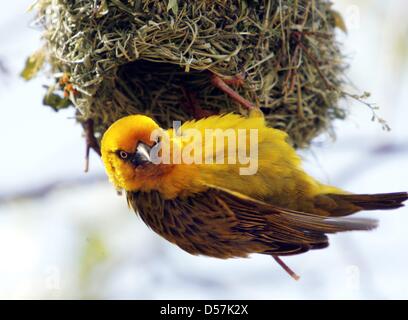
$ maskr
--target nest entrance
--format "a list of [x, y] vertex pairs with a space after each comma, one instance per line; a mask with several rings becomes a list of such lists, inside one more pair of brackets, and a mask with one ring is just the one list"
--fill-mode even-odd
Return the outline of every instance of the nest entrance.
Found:
[[[221, 113], [236, 112], [246, 115], [248, 111], [235, 101], [229, 98], [227, 94], [212, 84], [211, 79], [212, 73], [207, 70], [191, 70], [187, 72], [176, 64], [146, 61], [142, 59], [119, 66], [114, 77], [107, 78], [101, 83], [91, 107], [88, 112], [94, 120], [96, 132], [104, 132], [111, 123], [110, 119], [116, 119], [131, 114], [145, 114], [154, 118], [164, 128], [171, 127], [174, 121], [183, 121], [200, 118]], [[251, 93], [246, 85], [234, 88], [238, 94], [250, 99]], [[269, 108], [261, 108], [267, 114], [271, 113]]]
[[211, 84], [211, 73], [207, 71], [190, 70], [189, 72], [185, 72], [180, 66], [174, 64], [154, 62], [143, 60], [139, 60], [134, 62], [123, 65], [118, 69], [114, 88], [123, 94], [123, 98], [129, 100], [139, 112], [152, 116], [164, 127], [172, 126], [172, 121], [177, 120], [182, 121], [188, 119], [198, 118], [202, 116], [220, 113], [221, 110], [237, 110], [238, 106], [234, 101], [230, 101], [223, 92]]

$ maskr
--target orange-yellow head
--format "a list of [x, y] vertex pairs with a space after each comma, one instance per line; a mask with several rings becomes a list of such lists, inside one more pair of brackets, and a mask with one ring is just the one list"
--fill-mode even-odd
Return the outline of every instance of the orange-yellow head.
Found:
[[132, 115], [120, 119], [111, 125], [104, 134], [102, 139], [101, 146], [102, 159], [107, 173], [111, 182], [115, 185], [117, 189], [123, 189], [127, 191], [132, 191], [154, 189], [154, 184], [160, 180], [159, 177], [167, 172], [170, 168], [163, 165], [156, 165], [151, 162], [150, 155], [150, 150], [157, 142], [154, 137], [158, 130], [161, 130], [157, 123], [149, 117], [142, 115]]

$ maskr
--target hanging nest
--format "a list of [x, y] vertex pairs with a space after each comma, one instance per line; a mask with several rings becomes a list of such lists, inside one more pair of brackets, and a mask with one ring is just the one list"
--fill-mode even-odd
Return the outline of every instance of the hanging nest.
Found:
[[342, 94], [344, 61], [335, 38], [335, 27], [342, 27], [341, 19], [327, 0], [279, 0], [274, 1], [214, 0], [169, 1], [149, 0], [40, 0], [36, 5], [40, 22], [44, 28], [44, 48], [36, 54], [49, 63], [55, 82], [49, 86], [44, 102], [56, 109], [74, 106], [77, 110], [77, 120], [82, 123], [89, 119], [93, 120], [96, 132], [99, 137], [112, 122], [125, 115], [141, 113], [153, 116], [163, 127], [172, 126], [172, 121], [192, 119], [205, 115], [232, 112], [246, 114], [247, 110], [214, 85], [211, 80], [213, 74], [225, 80], [240, 76], [243, 81], [233, 87], [240, 95], [262, 109], [269, 125], [287, 131], [295, 147], [305, 147], [320, 133], [330, 131], [332, 120], [345, 118], [345, 110], [337, 104]]

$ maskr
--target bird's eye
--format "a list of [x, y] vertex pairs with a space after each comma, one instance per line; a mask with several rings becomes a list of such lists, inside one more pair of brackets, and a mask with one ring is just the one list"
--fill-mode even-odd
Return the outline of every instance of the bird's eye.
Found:
[[127, 152], [123, 151], [119, 151], [119, 153], [118, 153], [120, 158], [124, 160], [128, 158], [129, 154]]

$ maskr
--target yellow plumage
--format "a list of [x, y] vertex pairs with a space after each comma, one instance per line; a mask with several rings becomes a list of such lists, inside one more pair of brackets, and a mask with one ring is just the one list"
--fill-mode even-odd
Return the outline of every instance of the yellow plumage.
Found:
[[[158, 128], [149, 117], [137, 115], [124, 118], [109, 129], [105, 135], [102, 145], [102, 151], [106, 163], [114, 162], [121, 169], [114, 172], [107, 167], [112, 182], [120, 188], [130, 191], [140, 190], [144, 191], [159, 190], [165, 198], [170, 199], [181, 195], [185, 196], [204, 191], [210, 186], [214, 186], [238, 192], [260, 200], [291, 209], [313, 212], [313, 197], [322, 193], [345, 193], [339, 189], [320, 184], [302, 170], [300, 158], [288, 143], [286, 133], [280, 130], [267, 127], [262, 116], [255, 115], [248, 118], [235, 114], [227, 114], [220, 116], [213, 116], [199, 120], [184, 123], [181, 127], [181, 133], [192, 129], [197, 130], [203, 138], [202, 162], [205, 162], [206, 146], [205, 131], [209, 129], [225, 131], [226, 130], [245, 130], [248, 151], [251, 140], [250, 133], [251, 128], [257, 130], [258, 148], [257, 159], [250, 159], [258, 162], [258, 168], [257, 173], [252, 175], [241, 175], [239, 170], [244, 166], [240, 163], [228, 164], [229, 148], [229, 141], [225, 138], [224, 149], [224, 164], [183, 164], [176, 165], [170, 170], [166, 170], [165, 174], [158, 176], [156, 171], [151, 175], [141, 171], [138, 179], [132, 177], [134, 169], [115, 157], [107, 161], [107, 148], [118, 149], [120, 144], [124, 150], [132, 150], [137, 142], [135, 136], [139, 140], [148, 142], [151, 130]], [[170, 153], [174, 143], [179, 144], [181, 151], [192, 141], [191, 137], [177, 136], [173, 137], [173, 128], [166, 131], [171, 139]], [[220, 144], [214, 143], [213, 155], [219, 153]], [[110, 141], [116, 141], [113, 146]], [[106, 137], [110, 137], [108, 142]]]
[[[180, 128], [163, 130], [149, 117], [139, 115], [129, 116], [115, 122], [106, 132], [102, 140], [102, 158], [109, 178], [117, 188], [126, 190], [129, 204], [153, 230], [192, 254], [202, 254], [222, 258], [245, 256], [251, 253], [261, 253], [275, 256], [301, 253], [311, 249], [325, 248], [328, 244], [326, 233], [353, 230], [368, 230], [377, 226], [374, 220], [341, 218], [361, 210], [399, 208], [408, 197], [406, 192], [370, 195], [354, 195], [337, 188], [319, 183], [302, 169], [300, 158], [287, 141], [287, 135], [282, 131], [267, 127], [261, 114], [254, 112], [247, 118], [232, 113], [184, 123]], [[165, 155], [165, 149], [169, 151], [170, 163], [154, 162], [156, 158]], [[152, 153], [157, 146], [161, 151], [155, 157]]]
[[[196, 121], [187, 122], [181, 127], [182, 131], [193, 128], [200, 131], [202, 136], [205, 136], [204, 129], [232, 130], [236, 131], [244, 129], [247, 134], [246, 140], [250, 143], [249, 129], [257, 129], [258, 143], [258, 150], [257, 159], [252, 159], [258, 162], [258, 169], [256, 174], [250, 175], [240, 175], [239, 170], [243, 166], [239, 163], [234, 165], [228, 164], [222, 165], [204, 164], [195, 166], [197, 173], [189, 177], [189, 184], [211, 185], [239, 192], [258, 199], [291, 209], [306, 211], [312, 207], [311, 199], [322, 192], [343, 193], [340, 189], [323, 185], [305, 173], [301, 167], [301, 159], [287, 141], [287, 134], [283, 131], [267, 127], [262, 116], [254, 116], [247, 118], [234, 114], [227, 114], [222, 116], [214, 116]], [[228, 144], [226, 140], [225, 147], [225, 163], [227, 162], [228, 152]]]

